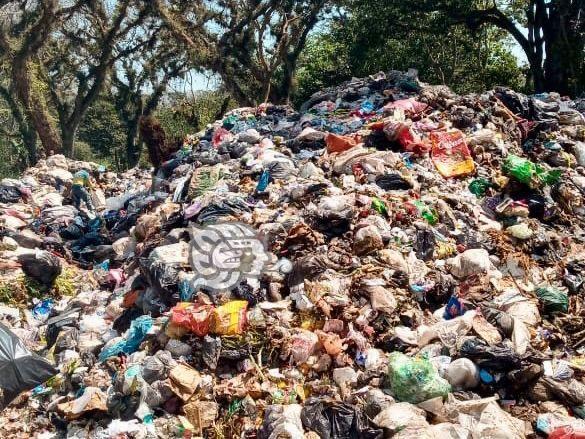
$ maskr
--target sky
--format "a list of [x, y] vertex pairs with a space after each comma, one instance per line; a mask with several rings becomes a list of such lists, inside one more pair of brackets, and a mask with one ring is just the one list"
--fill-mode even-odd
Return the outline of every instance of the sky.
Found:
[[[208, 90], [216, 90], [220, 83], [220, 79], [215, 75], [210, 72], [204, 73], [200, 73], [196, 71], [190, 71], [185, 80], [179, 79], [175, 81], [171, 85], [171, 89], [187, 93]], [[527, 64], [527, 58], [520, 45], [515, 40], [511, 39], [511, 44], [510, 49], [517, 59], [519, 64], [522, 65]]]

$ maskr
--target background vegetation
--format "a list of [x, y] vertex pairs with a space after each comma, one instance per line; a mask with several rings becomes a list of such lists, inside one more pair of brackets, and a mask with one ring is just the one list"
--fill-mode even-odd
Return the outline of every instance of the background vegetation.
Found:
[[[585, 90], [583, 59], [585, 43], [585, 5], [581, 2], [562, 0], [211, 0], [199, 3], [177, 0], [0, 0], [0, 177], [13, 176], [48, 153], [61, 153], [81, 159], [97, 161], [119, 171], [139, 164], [143, 150], [138, 128], [140, 117], [154, 114], [161, 122], [172, 142], [198, 131], [233, 107], [271, 101], [299, 106], [316, 91], [352, 78], [370, 75], [380, 71], [417, 69], [422, 81], [450, 86], [459, 93], [480, 92], [500, 84], [525, 92], [558, 91], [575, 97]], [[199, 71], [214, 77], [213, 87], [203, 91], [190, 78]]]

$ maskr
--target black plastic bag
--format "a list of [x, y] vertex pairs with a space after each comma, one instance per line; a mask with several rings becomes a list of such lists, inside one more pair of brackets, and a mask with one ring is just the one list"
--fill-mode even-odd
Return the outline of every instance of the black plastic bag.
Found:
[[0, 404], [0, 409], [4, 408], [22, 392], [30, 390], [44, 382], [58, 373], [52, 364], [47, 360], [29, 351], [21, 340], [12, 332], [7, 327], [0, 323], [0, 387], [1, 393]]
[[207, 367], [211, 370], [216, 370], [220, 358], [222, 342], [220, 337], [205, 336], [202, 341], [201, 354], [202, 352], [202, 360]]
[[429, 261], [433, 259], [436, 243], [436, 239], [434, 234], [432, 230], [425, 228], [417, 230], [416, 237], [414, 244], [414, 249], [418, 258], [425, 261]]
[[60, 237], [64, 239], [69, 241], [74, 240], [76, 240], [82, 237], [84, 232], [82, 228], [76, 224], [74, 223], [73, 223], [68, 226], [63, 228], [59, 233]]
[[32, 254], [23, 254], [18, 257], [18, 261], [21, 265], [23, 270], [26, 275], [37, 281], [46, 287], [50, 287], [56, 278], [61, 274], [62, 268], [60, 259], [47, 251], [40, 251]]
[[483, 368], [501, 371], [508, 371], [520, 368], [523, 360], [510, 348], [500, 345], [490, 346], [478, 338], [469, 338], [463, 342], [459, 350], [459, 355], [473, 360], [475, 364]]
[[357, 407], [336, 401], [312, 398], [305, 403], [301, 413], [301, 419], [304, 427], [309, 430], [316, 432], [321, 439], [383, 439], [383, 432], [381, 429], [369, 428], [364, 421], [363, 416]]
[[51, 348], [55, 344], [60, 333], [65, 327], [77, 328], [80, 317], [80, 308], [75, 308], [64, 312], [56, 316], [49, 318], [46, 323], [47, 327], [46, 336], [47, 348]]
[[16, 203], [20, 200], [21, 196], [21, 192], [17, 187], [11, 186], [0, 186], [0, 202], [5, 203]]
[[412, 185], [398, 174], [387, 174], [378, 176], [375, 181], [378, 186], [385, 190], [408, 190], [412, 189]]
[[198, 224], [211, 223], [215, 223], [228, 216], [240, 217], [243, 212], [250, 212], [250, 208], [244, 200], [240, 198], [233, 198], [220, 201], [211, 204], [202, 209], [198, 215], [197, 220]]
[[249, 306], [254, 306], [257, 304], [266, 300], [265, 290], [261, 288], [255, 291], [253, 287], [248, 284], [246, 280], [240, 282], [236, 287], [231, 290], [235, 297], [248, 301]]

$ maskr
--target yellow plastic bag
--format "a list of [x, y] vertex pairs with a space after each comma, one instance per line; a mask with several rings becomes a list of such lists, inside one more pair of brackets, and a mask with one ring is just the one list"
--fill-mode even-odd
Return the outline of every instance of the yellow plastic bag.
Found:
[[211, 332], [218, 335], [239, 335], [243, 334], [247, 321], [246, 314], [248, 303], [247, 301], [231, 301], [213, 310], [211, 326]]

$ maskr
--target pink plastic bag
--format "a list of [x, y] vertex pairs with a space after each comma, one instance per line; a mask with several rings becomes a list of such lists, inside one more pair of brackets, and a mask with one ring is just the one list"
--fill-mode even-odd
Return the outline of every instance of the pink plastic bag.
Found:
[[410, 116], [414, 115], [419, 114], [427, 110], [430, 107], [426, 104], [417, 101], [413, 98], [395, 101], [388, 104], [384, 107], [384, 112], [389, 113], [396, 109], [402, 109], [406, 114]]

